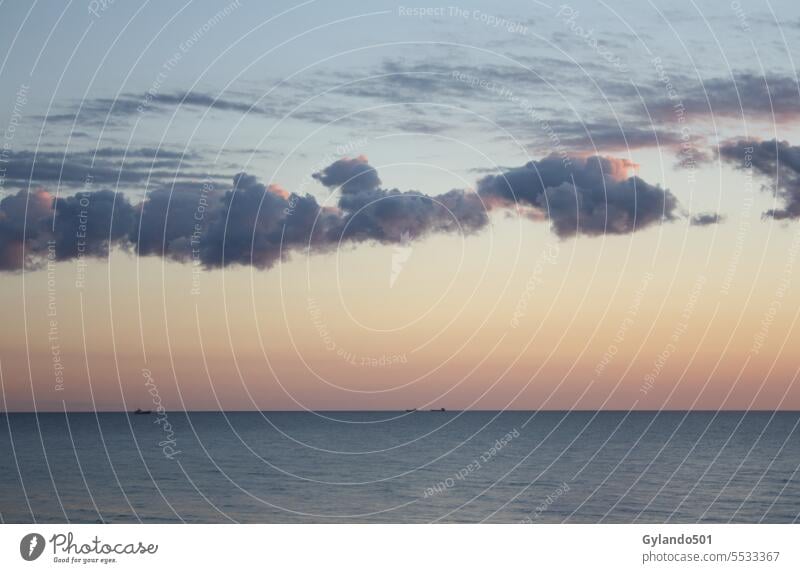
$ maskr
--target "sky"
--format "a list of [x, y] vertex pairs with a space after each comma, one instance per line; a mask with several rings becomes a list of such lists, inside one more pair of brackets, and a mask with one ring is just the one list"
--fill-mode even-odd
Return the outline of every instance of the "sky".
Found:
[[800, 229], [800, 88], [794, 59], [800, 39], [800, 8], [793, 2], [465, 2], [454, 4], [371, 2], [123, 2], [0, 4], [0, 295], [4, 300], [0, 338], [1, 407], [6, 411], [130, 410], [162, 403], [169, 410], [636, 409], [800, 409], [796, 364]]

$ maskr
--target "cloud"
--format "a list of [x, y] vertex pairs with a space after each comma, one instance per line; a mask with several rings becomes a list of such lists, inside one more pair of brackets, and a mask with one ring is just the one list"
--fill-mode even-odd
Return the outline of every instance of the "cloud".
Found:
[[128, 241], [140, 256], [157, 255], [181, 261], [188, 261], [192, 254], [192, 240], [198, 224], [202, 230], [207, 206], [219, 200], [219, 193], [211, 188], [193, 188], [161, 188], [149, 193], [145, 201], [139, 204], [136, 209], [137, 217], [134, 225], [129, 228]]
[[212, 268], [238, 264], [266, 269], [294, 253], [331, 251], [341, 244], [371, 242], [391, 245], [437, 233], [471, 234], [488, 226], [490, 210], [520, 210], [533, 218], [548, 218], [558, 236], [629, 233], [663, 220], [673, 220], [678, 202], [671, 193], [627, 173], [637, 167], [628, 160], [605, 157], [550, 157], [479, 179], [477, 191], [454, 189], [438, 195], [384, 188], [376, 169], [363, 156], [340, 159], [312, 176], [338, 195], [334, 206], [320, 205], [313, 196], [295, 194], [277, 185], [266, 186], [247, 173], [236, 174], [231, 187], [218, 190], [212, 182], [161, 187], [151, 192], [136, 205], [124, 194], [103, 190], [56, 198], [44, 189], [23, 190], [0, 201], [0, 270], [35, 269], [49, 259], [66, 260], [81, 256], [104, 257], [114, 245], [142, 256], [159, 256]]
[[218, 267], [237, 264], [268, 268], [293, 252], [307, 251], [322, 252], [335, 248], [342, 242], [364, 242], [393, 243], [438, 232], [475, 232], [488, 224], [488, 216], [479, 196], [457, 189], [434, 197], [414, 191], [383, 189], [377, 173], [363, 157], [339, 160], [314, 176], [324, 184], [341, 192], [337, 207], [320, 206], [313, 196], [292, 193], [276, 185], [265, 186], [254, 177], [244, 173], [235, 175], [232, 188], [221, 191], [208, 184], [159, 188], [148, 194], [144, 201], [134, 206], [124, 194], [107, 191], [88, 192], [57, 199], [45, 190], [21, 191], [0, 201], [0, 269], [38, 268], [49, 258], [64, 260], [82, 256], [106, 256], [111, 246], [120, 246], [143, 256], [159, 256], [183, 262], [195, 261], [207, 267]]
[[437, 134], [446, 132], [449, 128], [444, 124], [431, 121], [413, 120], [399, 121], [392, 127], [397, 130], [404, 132], [431, 134]]
[[74, 105], [71, 110], [60, 113], [49, 114], [46, 118], [48, 122], [63, 123], [79, 122], [83, 125], [89, 124], [96, 125], [107, 122], [114, 123], [147, 111], [168, 111], [178, 107], [205, 110], [211, 109], [231, 112], [273, 116], [273, 111], [251, 103], [200, 92], [174, 92], [168, 93], [123, 94], [117, 98], [97, 98], [83, 101], [80, 106]]
[[[583, 84], [575, 85], [575, 76], [565, 61], [552, 59], [523, 59], [526, 64], [485, 66], [464, 64], [454, 65], [445, 61], [412, 62], [386, 59], [379, 68], [364, 73], [363, 78], [354, 75], [337, 90], [347, 96], [408, 104], [403, 113], [420, 113], [423, 108], [412, 104], [429, 102], [444, 103], [474, 111], [478, 115], [460, 114], [445, 125], [424, 117], [411, 121], [382, 123], [379, 117], [375, 125], [385, 129], [396, 129], [424, 133], [436, 133], [464, 128], [468, 122], [486, 130], [484, 116], [517, 137], [530, 140], [529, 148], [537, 153], [547, 152], [558, 145], [576, 153], [590, 149], [598, 153], [610, 153], [642, 148], [665, 147], [677, 154], [686, 144], [682, 131], [643, 115], [639, 105], [629, 114], [609, 114], [602, 104], [602, 98], [587, 99], [584, 117], [575, 117], [575, 111], [555, 102], [562, 99], [563, 95], [554, 98], [554, 88], [569, 84], [571, 95], [584, 88]], [[600, 75], [597, 84], [607, 95], [620, 100], [639, 100], [640, 94], [628, 85], [622, 87]], [[662, 90], [652, 90], [649, 96], [657, 110], [661, 109]], [[454, 114], [455, 110], [438, 106], [437, 114]]]
[[376, 170], [362, 157], [340, 159], [314, 175], [324, 186], [341, 190], [338, 206], [346, 215], [343, 219], [340, 234], [346, 240], [357, 241], [372, 240], [383, 243], [403, 242], [403, 235], [416, 238], [437, 232], [475, 232], [488, 224], [487, 207], [476, 194], [462, 190], [452, 190], [443, 194], [431, 196], [415, 191], [402, 191], [395, 189], [383, 189]]
[[477, 190], [481, 196], [505, 206], [517, 205], [530, 208], [550, 220], [554, 231], [560, 238], [583, 234], [590, 235], [631, 233], [662, 221], [677, 219], [678, 200], [670, 191], [650, 184], [636, 176], [628, 176], [628, 172], [637, 166], [628, 160], [608, 157], [592, 156], [583, 158], [549, 155], [543, 159], [493, 175], [489, 175], [479, 180]]
[[272, 266], [280, 257], [283, 248], [288, 252], [309, 242], [315, 222], [321, 230], [331, 221], [338, 226], [342, 218], [318, 206], [314, 197], [282, 194], [279, 189], [266, 188], [249, 175], [241, 174], [235, 178], [234, 187], [224, 192], [198, 185], [193, 190], [164, 188], [152, 192], [139, 205], [133, 205], [124, 194], [101, 190], [57, 199], [45, 190], [21, 191], [0, 201], [0, 270], [40, 267], [47, 259], [66, 260], [81, 256], [106, 256], [110, 247], [117, 246], [131, 250], [142, 256], [156, 255], [184, 262], [195, 261], [209, 268], [238, 263], [264, 268]]
[[233, 189], [229, 190], [209, 210], [208, 223], [199, 241], [201, 262], [208, 267], [216, 267], [238, 264], [250, 265], [260, 268], [268, 268], [294, 250], [309, 249], [325, 250], [332, 245], [341, 217], [338, 213], [320, 207], [315, 198], [310, 195], [285, 194], [280, 188], [266, 187], [257, 181], [255, 177], [242, 173], [235, 176]]
[[128, 231], [135, 220], [133, 208], [122, 194], [109, 191], [99, 191], [55, 199], [47, 190], [40, 189], [30, 192], [23, 190], [0, 201], [0, 270], [13, 270], [25, 267], [34, 268], [41, 265], [48, 257], [54, 260], [68, 260], [80, 255], [97, 257], [106, 256], [111, 245], [126, 245]]
[[338, 160], [321, 171], [313, 174], [313, 177], [329, 188], [339, 187], [344, 195], [348, 196], [370, 191], [377, 189], [381, 183], [376, 170], [368, 164], [367, 160], [363, 155], [355, 158], [345, 158]]
[[716, 224], [720, 223], [724, 221], [724, 217], [720, 213], [707, 212], [703, 212], [691, 216], [690, 221], [691, 226], [707, 226]]
[[745, 170], [751, 168], [762, 175], [769, 177], [771, 182], [767, 188], [776, 194], [784, 203], [783, 208], [769, 210], [763, 215], [779, 220], [800, 218], [800, 146], [792, 146], [786, 141], [743, 139], [725, 143], [720, 146], [719, 153], [721, 159]]
[[62, 187], [86, 187], [86, 184], [130, 187], [147, 181], [156, 185], [169, 181], [200, 180], [210, 177], [199, 169], [199, 156], [193, 153], [151, 148], [106, 148], [89, 151], [71, 151], [66, 154], [62, 151], [17, 151], [7, 153], [0, 172], [0, 184], [15, 187], [24, 187], [56, 183]]
[[[739, 73], [730, 78], [714, 78], [705, 80], [698, 84], [696, 79], [685, 77], [677, 78], [672, 82], [676, 87], [676, 100], [661, 101], [649, 106], [651, 114], [659, 119], [674, 121], [676, 113], [676, 105], [680, 103], [687, 118], [713, 116], [733, 118], [756, 118], [780, 121], [797, 120], [800, 116], [800, 87], [795, 77], [775, 74], [761, 75], [750, 73]], [[663, 96], [663, 92], [650, 95]], [[690, 86], [687, 90], [682, 87]]]
[[610, 119], [607, 123], [560, 123], [554, 124], [554, 130], [563, 135], [562, 142], [571, 149], [586, 149], [593, 148], [604, 151], [625, 151], [631, 149], [655, 147], [678, 147], [682, 142], [680, 134], [674, 132], [658, 129], [654, 126], [632, 122], [616, 123]]

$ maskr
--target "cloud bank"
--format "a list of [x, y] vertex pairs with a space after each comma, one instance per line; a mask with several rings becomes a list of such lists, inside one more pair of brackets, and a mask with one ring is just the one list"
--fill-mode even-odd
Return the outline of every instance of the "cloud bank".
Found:
[[247, 173], [235, 175], [231, 189], [217, 190], [212, 183], [163, 187], [149, 193], [143, 201], [133, 204], [126, 194], [103, 190], [56, 198], [45, 189], [21, 190], [0, 200], [0, 270], [34, 269], [49, 259], [67, 260], [82, 256], [105, 257], [114, 246], [144, 256], [158, 256], [213, 268], [236, 264], [265, 269], [294, 252], [323, 252], [337, 248], [340, 244], [368, 242], [393, 244], [438, 233], [472, 234], [488, 226], [492, 210], [519, 211], [535, 219], [549, 220], [558, 237], [630, 233], [677, 217], [678, 201], [669, 191], [627, 174], [636, 166], [626, 160], [604, 157], [567, 157], [553, 155], [479, 179], [476, 190], [455, 189], [436, 195], [385, 188], [375, 168], [363, 157], [339, 159], [312, 177], [337, 194], [335, 205], [320, 204], [314, 196], [294, 194], [277, 185], [266, 186]]

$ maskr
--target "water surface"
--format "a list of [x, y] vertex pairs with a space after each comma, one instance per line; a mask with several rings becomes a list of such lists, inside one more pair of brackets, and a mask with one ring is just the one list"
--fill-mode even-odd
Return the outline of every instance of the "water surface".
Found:
[[[134, 416], [120, 413], [32, 414], [0, 414], [0, 516], [4, 522], [482, 522], [794, 522], [800, 513], [800, 456], [799, 413], [683, 412], [335, 412], [319, 413], [271, 412], [195, 413], [168, 412], [164, 421], [155, 415]], [[172, 446], [176, 454], [165, 456], [165, 446]]]

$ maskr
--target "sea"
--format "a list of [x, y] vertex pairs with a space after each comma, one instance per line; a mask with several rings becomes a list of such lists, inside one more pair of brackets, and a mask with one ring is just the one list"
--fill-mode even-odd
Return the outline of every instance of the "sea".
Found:
[[171, 412], [136, 415], [123, 413], [0, 413], [0, 520], [5, 523], [229, 523], [431, 522], [570, 523], [784, 523], [797, 521], [800, 514], [800, 412], [484, 411], [334, 412]]

